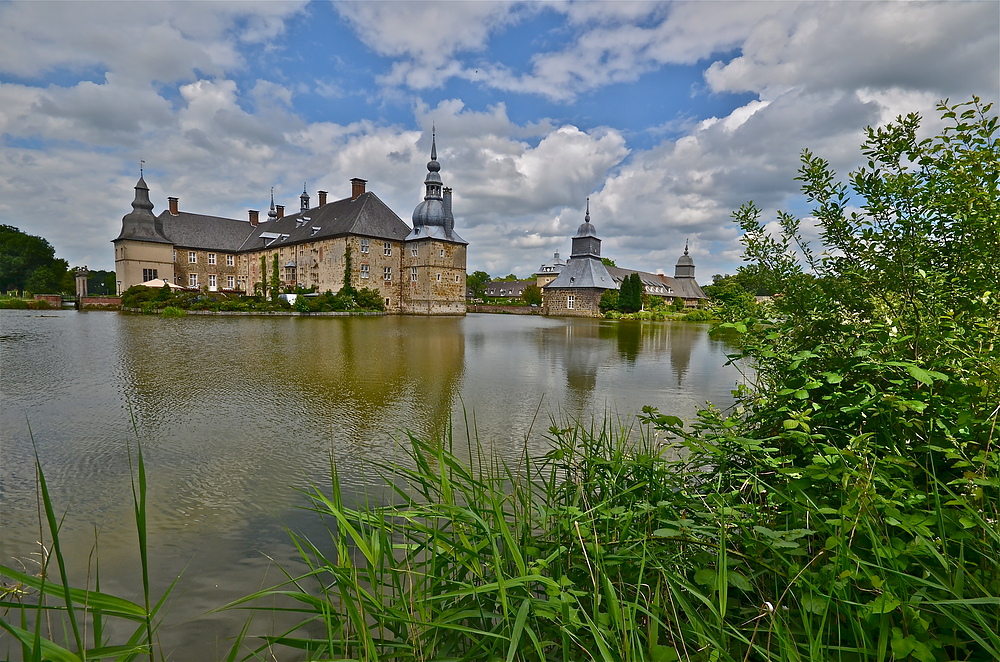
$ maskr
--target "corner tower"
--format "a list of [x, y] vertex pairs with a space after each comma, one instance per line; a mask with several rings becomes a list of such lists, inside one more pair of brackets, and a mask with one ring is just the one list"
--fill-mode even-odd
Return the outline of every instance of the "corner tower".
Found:
[[452, 189], [443, 186], [436, 148], [436, 133], [432, 127], [432, 145], [424, 183], [425, 193], [423, 200], [415, 208], [412, 217], [413, 228], [405, 240], [402, 261], [402, 308], [404, 313], [425, 314], [466, 314], [465, 293], [467, 242], [454, 231], [455, 222], [452, 207]]
[[153, 205], [149, 198], [149, 189], [141, 175], [135, 186], [135, 195], [132, 204], [132, 211], [123, 217], [121, 233], [113, 242], [115, 247], [116, 287], [118, 295], [133, 285], [156, 279], [173, 282], [173, 242], [165, 235], [161, 221], [152, 213]]

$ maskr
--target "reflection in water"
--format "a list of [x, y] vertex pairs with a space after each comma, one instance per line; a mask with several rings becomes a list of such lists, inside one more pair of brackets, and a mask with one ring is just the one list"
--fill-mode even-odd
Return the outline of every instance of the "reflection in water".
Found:
[[1, 556], [25, 558], [37, 550], [38, 530], [30, 427], [57, 506], [70, 511], [62, 534], [76, 561], [71, 573], [82, 582], [86, 577], [86, 552], [93, 546], [95, 525], [100, 531], [103, 588], [136, 599], [135, 534], [131, 524], [131, 483], [125, 445], [141, 441], [149, 475], [149, 534], [155, 585], [162, 589], [183, 572], [176, 602], [161, 636], [175, 659], [214, 659], [242, 621], [243, 614], [203, 614], [280, 577], [263, 553], [294, 570], [294, 549], [288, 544], [285, 525], [313, 538], [325, 535], [320, 525], [296, 507], [305, 503], [298, 490], [329, 485], [331, 458], [347, 488], [359, 493], [371, 487], [369, 463], [398, 457], [397, 440], [405, 429], [427, 437], [454, 425], [457, 442], [463, 444], [468, 419], [469, 433], [510, 460], [547, 450], [545, 432], [551, 421], [634, 413], [646, 403], [686, 417], [707, 400], [725, 406], [738, 375], [724, 364], [725, 346], [709, 338], [704, 325], [480, 315], [457, 318], [406, 317], [324, 318], [187, 316], [181, 319], [66, 311], [42, 319], [20, 311], [0, 311], [0, 432], [2, 439], [0, 470]]

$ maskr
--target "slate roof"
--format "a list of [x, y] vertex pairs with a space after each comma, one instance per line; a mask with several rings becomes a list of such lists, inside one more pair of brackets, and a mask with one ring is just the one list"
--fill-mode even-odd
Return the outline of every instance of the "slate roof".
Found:
[[515, 281], [491, 281], [484, 290], [485, 296], [492, 297], [519, 297], [523, 295], [525, 289], [536, 282], [535, 280], [519, 280]]
[[270, 246], [281, 246], [348, 235], [357, 235], [392, 241], [403, 241], [410, 232], [410, 228], [383, 202], [373, 192], [365, 192], [356, 199], [347, 198], [329, 203], [323, 206], [292, 214], [276, 220], [261, 222], [240, 246], [240, 250], [257, 250]]
[[238, 252], [243, 244], [254, 228], [248, 221], [192, 213], [180, 211], [175, 217], [167, 210], [161, 213], [158, 219], [162, 224], [165, 234], [177, 247], [233, 253]]
[[572, 257], [568, 260], [556, 279], [546, 285], [546, 288], [586, 288], [617, 289], [617, 285], [604, 265], [599, 258], [591, 256]]
[[615, 287], [619, 289], [623, 279], [632, 273], [638, 273], [646, 291], [651, 294], [668, 297], [678, 297], [688, 299], [703, 299], [707, 297], [693, 278], [677, 278], [668, 276], [664, 274], [657, 274], [630, 269], [608, 266], [608, 270], [615, 282]]

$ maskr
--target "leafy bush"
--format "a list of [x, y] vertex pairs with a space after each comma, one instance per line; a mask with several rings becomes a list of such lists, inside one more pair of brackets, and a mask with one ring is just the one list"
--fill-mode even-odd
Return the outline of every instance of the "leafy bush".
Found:
[[163, 317], [167, 317], [171, 318], [182, 317], [186, 314], [184, 310], [173, 306], [168, 306], [163, 309], [161, 313]]
[[686, 321], [709, 321], [715, 318], [713, 316], [708, 310], [696, 309], [686, 313], [682, 318]]

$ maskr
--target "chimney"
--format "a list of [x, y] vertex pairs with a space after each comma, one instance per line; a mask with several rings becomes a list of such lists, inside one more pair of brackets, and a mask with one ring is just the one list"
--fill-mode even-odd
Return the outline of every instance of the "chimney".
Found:
[[324, 191], [318, 191], [319, 202], [319, 206], [321, 207], [327, 204], [327, 198], [328, 192]]
[[284, 205], [276, 205], [277, 218], [280, 219], [284, 217]]
[[255, 227], [259, 224], [259, 210], [248, 210], [250, 224]]
[[351, 178], [352, 190], [352, 195], [351, 199], [354, 200], [358, 199], [360, 196], [366, 192], [366, 180], [358, 178]]
[[451, 235], [454, 228], [454, 219], [452, 209], [452, 189], [446, 186], [443, 190], [444, 227], [446, 232], [446, 236]]
[[168, 197], [169, 210], [170, 214], [174, 216], [178, 215], [178, 197]]

